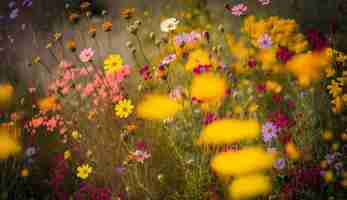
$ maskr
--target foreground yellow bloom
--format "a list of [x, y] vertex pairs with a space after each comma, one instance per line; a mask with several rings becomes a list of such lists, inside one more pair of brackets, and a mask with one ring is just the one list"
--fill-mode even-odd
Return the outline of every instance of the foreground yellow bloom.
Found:
[[154, 120], [163, 120], [172, 117], [178, 112], [182, 110], [182, 106], [177, 102], [172, 99], [168, 96], [167, 95], [155, 94], [151, 94], [147, 96], [146, 96], [143, 101], [138, 104], [137, 109], [137, 113], [138, 117], [145, 119]]
[[89, 164], [85, 164], [80, 166], [77, 168], [77, 177], [81, 178], [82, 179], [87, 179], [92, 172], [92, 168], [93, 169]]
[[271, 187], [271, 182], [270, 177], [259, 174], [254, 174], [256, 175], [252, 175], [242, 176], [237, 178], [233, 181], [229, 187], [229, 192], [233, 200], [234, 199], [242, 199], [253, 198], [257, 196], [262, 195], [268, 194], [271, 190], [272, 186]]
[[134, 108], [134, 107], [131, 102], [131, 100], [126, 99], [119, 101], [115, 106], [115, 112], [116, 116], [117, 116], [121, 118], [127, 118], [132, 112]]
[[71, 157], [71, 152], [68, 150], [67, 149], [64, 153], [64, 159], [67, 160]]
[[0, 160], [3, 159], [7, 159], [9, 156], [17, 153], [20, 152], [21, 148], [21, 147], [17, 141], [8, 134], [3, 131], [1, 131], [0, 134]]
[[265, 152], [261, 147], [247, 147], [237, 152], [225, 152], [221, 153], [214, 157], [211, 163], [211, 168], [221, 176], [225, 177], [232, 176], [238, 176], [257, 172], [265, 170], [272, 167], [273, 162], [275, 158], [273, 154]]
[[309, 52], [311, 53], [306, 53], [297, 55], [292, 58], [286, 65], [287, 70], [292, 73], [296, 76], [298, 80], [300, 85], [304, 87], [308, 86], [311, 82], [319, 79], [320, 77], [321, 72], [324, 68], [328, 66], [330, 60], [329, 59], [324, 53], [315, 53]]
[[241, 121], [243, 120], [225, 119], [215, 121], [207, 126], [202, 132], [198, 140], [198, 144], [206, 144], [210, 145], [225, 144], [229, 144], [237, 142], [241, 140], [248, 139], [254, 139], [258, 137], [260, 132], [260, 127], [259, 123], [253, 120], [249, 120]]
[[200, 65], [210, 65], [211, 63], [208, 52], [201, 49], [197, 49], [189, 54], [188, 61], [186, 64], [186, 70], [192, 71], [194, 68]]
[[3, 106], [8, 104], [11, 100], [13, 96], [14, 91], [14, 87], [13, 89], [12, 85], [8, 84], [0, 84], [0, 106]]
[[118, 72], [121, 68], [122, 70], [123, 65], [123, 61], [120, 55], [118, 54], [111, 54], [105, 59], [104, 64], [104, 70], [107, 72]]
[[217, 75], [212, 73], [203, 73], [205, 74], [198, 75], [194, 77], [191, 88], [191, 93], [192, 97], [194, 97], [198, 99], [208, 103], [213, 102], [211, 103], [216, 103], [220, 101], [224, 98], [226, 89], [227, 87], [224, 79]]
[[57, 104], [57, 100], [56, 97], [52, 96], [50, 96], [45, 98], [44, 98], [40, 100], [39, 100], [38, 104], [39, 108], [43, 111], [46, 111], [56, 108]]

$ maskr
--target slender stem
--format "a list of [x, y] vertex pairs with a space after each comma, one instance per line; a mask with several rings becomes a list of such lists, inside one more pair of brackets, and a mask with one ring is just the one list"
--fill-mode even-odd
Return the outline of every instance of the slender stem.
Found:
[[146, 56], [144, 52], [143, 46], [141, 41], [138, 35], [136, 34], [135, 33], [135, 37], [138, 43], [140, 50], [141, 53], [144, 59], [147, 63], [147, 64], [151, 65], [151, 63], [147, 57]]

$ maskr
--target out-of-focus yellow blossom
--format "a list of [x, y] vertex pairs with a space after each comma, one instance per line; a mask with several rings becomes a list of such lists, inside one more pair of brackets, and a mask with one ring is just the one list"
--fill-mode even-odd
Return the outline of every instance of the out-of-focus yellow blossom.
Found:
[[229, 144], [237, 142], [241, 140], [248, 139], [254, 139], [258, 137], [260, 131], [260, 127], [259, 123], [253, 120], [246, 120], [226, 119], [223, 119], [212, 122], [208, 126], [204, 128], [198, 140], [198, 144], [206, 144], [210, 145], [225, 144]]
[[189, 54], [188, 60], [186, 64], [186, 70], [192, 71], [194, 68], [200, 65], [211, 65], [211, 61], [208, 52], [202, 49], [198, 49], [196, 50], [195, 50]]
[[245, 43], [242, 39], [238, 41], [236, 41], [235, 37], [232, 35], [231, 34], [227, 34], [226, 36], [227, 42], [231, 55], [239, 61], [244, 61], [253, 55], [254, 55], [255, 51], [254, 49], [246, 47]]
[[238, 115], [238, 114], [242, 113], [242, 109], [241, 105], [237, 105], [233, 107], [233, 113]]
[[255, 175], [251, 175], [243, 176], [239, 177], [234, 180], [229, 187], [229, 192], [231, 196], [231, 198], [236, 200], [253, 198], [260, 195], [265, 195], [271, 192], [272, 187], [271, 180], [268, 176], [265, 176], [261, 174], [253, 174]]
[[223, 177], [235, 176], [239, 176], [253, 173], [261, 171], [268, 169], [272, 167], [275, 156], [265, 151], [260, 147], [247, 147], [237, 152], [224, 152], [217, 155], [212, 159], [211, 164], [212, 169], [219, 175]]
[[137, 112], [138, 117], [145, 119], [154, 120], [162, 120], [175, 116], [177, 112], [181, 111], [182, 110], [182, 106], [176, 101], [172, 99], [167, 95], [159, 94], [150, 94], [145, 97], [143, 101], [138, 104], [137, 108]]
[[273, 49], [261, 49], [257, 55], [257, 59], [261, 61], [262, 65], [262, 69], [264, 70], [268, 70], [272, 69], [272, 67], [277, 61], [276, 55], [276, 51]]
[[324, 160], [320, 162], [320, 166], [323, 170], [324, 169], [328, 168], [328, 162], [325, 160]]
[[322, 137], [325, 141], [330, 141], [334, 138], [334, 134], [331, 132], [333, 131], [327, 130], [323, 132]]
[[13, 86], [9, 84], [5, 83], [7, 84], [0, 84], [0, 106], [4, 106], [8, 105], [11, 101], [13, 96], [14, 90]]
[[266, 85], [266, 90], [270, 92], [279, 93], [282, 91], [282, 86], [278, 83], [274, 81], [268, 80], [267, 82], [266, 80], [265, 87]]
[[341, 186], [345, 188], [347, 188], [347, 179], [346, 178], [341, 181]]
[[71, 155], [71, 154], [70, 150], [66, 150], [64, 153], [64, 159], [66, 160], [70, 159]]
[[123, 60], [119, 54], [111, 54], [105, 59], [104, 64], [104, 69], [107, 73], [110, 72], [118, 72], [121, 68], [122, 70], [123, 64]]
[[330, 94], [334, 97], [335, 97], [339, 96], [342, 91], [341, 83], [337, 82], [338, 81], [333, 80], [330, 85], [327, 86], [327, 90], [328, 89]]
[[339, 96], [335, 97], [331, 102], [332, 106], [333, 104], [332, 111], [335, 113], [340, 113], [342, 110], [343, 103], [342, 102], [342, 98]]
[[248, 112], [253, 113], [257, 111], [259, 107], [256, 103], [251, 103], [248, 107]]
[[72, 132], [71, 135], [73, 139], [77, 140], [81, 139], [82, 135], [76, 130]]
[[57, 98], [53, 96], [49, 96], [39, 100], [38, 105], [40, 109], [40, 110], [44, 111], [48, 111], [56, 108], [57, 106]]
[[346, 142], [347, 140], [347, 133], [345, 132], [341, 134], [341, 137], [342, 141]]
[[7, 130], [5, 129], [1, 129], [0, 132], [0, 160], [5, 159], [6, 159], [11, 155], [13, 155], [21, 151], [21, 147], [17, 140], [10, 136]]
[[327, 78], [329, 78], [335, 75], [336, 71], [335, 70], [333, 67], [327, 67], [325, 70], [325, 74]]
[[285, 149], [287, 154], [290, 159], [294, 160], [298, 160], [300, 157], [300, 153], [295, 144], [291, 142], [290, 142], [286, 145]]
[[82, 165], [78, 167], [77, 168], [77, 177], [78, 177], [82, 179], [87, 179], [89, 177], [92, 172], [93, 168], [88, 164], [83, 164], [85, 165]]
[[334, 143], [331, 145], [331, 149], [334, 151], [338, 151], [340, 147], [340, 144], [338, 143]]
[[290, 60], [287, 62], [286, 66], [287, 70], [295, 75], [298, 80], [300, 85], [304, 87], [308, 86], [311, 82], [319, 79], [320, 78], [320, 74], [323, 69], [328, 66], [329, 62], [329, 60], [325, 54], [324, 53], [314, 52], [308, 52], [310, 53], [299, 54], [295, 56]]
[[203, 102], [210, 103], [219, 103], [225, 96], [225, 92], [227, 87], [224, 79], [218, 75], [211, 73], [203, 73], [203, 74], [195, 76], [192, 82], [191, 91], [191, 96], [203, 101]]
[[20, 173], [21, 177], [28, 177], [29, 175], [29, 170], [27, 168], [23, 168]]
[[329, 171], [325, 171], [324, 174], [324, 176], [323, 177], [325, 182], [328, 183], [332, 182], [334, 179], [334, 175], [332, 171], [330, 169]]

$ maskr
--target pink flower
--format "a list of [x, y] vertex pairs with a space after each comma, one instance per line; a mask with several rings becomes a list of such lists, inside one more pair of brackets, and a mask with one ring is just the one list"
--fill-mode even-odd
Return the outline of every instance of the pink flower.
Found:
[[263, 5], [269, 5], [271, 2], [271, 0], [258, 0], [258, 2], [259, 2]]
[[83, 51], [79, 54], [81, 55], [79, 56], [81, 61], [84, 62], [89, 62], [92, 58], [94, 55], [94, 51], [90, 48], [89, 48], [82, 50]]
[[240, 16], [244, 14], [247, 10], [248, 8], [245, 4], [241, 3], [239, 4], [238, 4], [232, 7], [231, 10], [232, 14], [235, 16]]
[[36, 88], [35, 87], [31, 87], [29, 88], [28, 89], [29, 93], [32, 94], [36, 92]]
[[90, 84], [87, 84], [83, 91], [83, 96], [86, 97], [91, 95], [94, 90], [94, 85], [92, 83], [88, 83]]
[[31, 123], [34, 128], [41, 126], [44, 120], [42, 119], [44, 118], [39, 117], [41, 118], [32, 119]]

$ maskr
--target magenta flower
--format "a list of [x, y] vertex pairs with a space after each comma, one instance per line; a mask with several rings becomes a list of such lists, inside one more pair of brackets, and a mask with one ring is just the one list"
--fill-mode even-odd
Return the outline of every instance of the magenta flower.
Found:
[[227, 9], [235, 16], [240, 16], [244, 14], [247, 10], [248, 8], [244, 3], [240, 3], [240, 4], [235, 5], [232, 7], [231, 8], [229, 4], [227, 5], [226, 6]]
[[94, 55], [94, 51], [90, 48], [87, 48], [81, 51], [83, 52], [80, 53], [80, 57], [79, 55], [81, 61], [83, 62], [87, 62], [91, 61], [91, 60]]
[[285, 63], [293, 57], [293, 53], [286, 48], [282, 47], [281, 47], [277, 50], [276, 55], [277, 59], [282, 63]]

